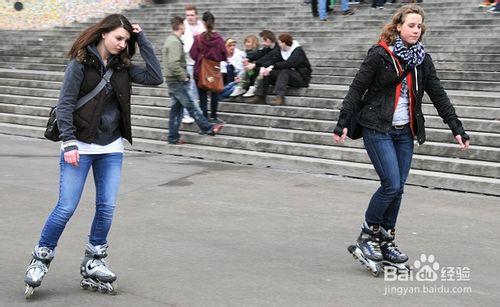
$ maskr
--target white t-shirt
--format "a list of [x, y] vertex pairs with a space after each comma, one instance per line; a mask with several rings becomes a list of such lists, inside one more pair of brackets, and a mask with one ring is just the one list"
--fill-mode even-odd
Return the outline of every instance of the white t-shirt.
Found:
[[[78, 147], [78, 154], [96, 154], [119, 153], [124, 153], [124, 147], [123, 138], [119, 137], [118, 139], [107, 145], [90, 144], [86, 143], [76, 140], [76, 144]], [[61, 150], [64, 150], [62, 144], [61, 145]]]
[[191, 48], [194, 43], [194, 38], [198, 35], [206, 31], [205, 27], [201, 20], [197, 20], [197, 21], [196, 25], [190, 25], [187, 20], [184, 20], [185, 30], [184, 34], [181, 36], [181, 40], [182, 40], [184, 44], [183, 48], [186, 56], [186, 64], [189, 65], [194, 65], [195, 63], [193, 59], [190, 56], [189, 52]]
[[409, 95], [406, 77], [402, 82], [401, 92], [396, 109], [393, 115], [392, 126], [398, 125], [402, 125], [406, 124], [410, 121], [409, 114]]
[[235, 74], [241, 78], [245, 73], [243, 62], [243, 61], [246, 57], [246, 52], [243, 51], [237, 48], [235, 48], [233, 55], [234, 56], [228, 57], [228, 59], [226, 63], [225, 61], [221, 62], [221, 72], [223, 73], [227, 73], [227, 64], [232, 64], [235, 70]]

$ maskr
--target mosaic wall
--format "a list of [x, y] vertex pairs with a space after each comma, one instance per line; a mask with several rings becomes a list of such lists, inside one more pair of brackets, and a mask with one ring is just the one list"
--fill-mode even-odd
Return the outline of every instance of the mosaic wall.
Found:
[[[77, 21], [84, 21], [91, 17], [99, 17], [111, 13], [116, 13], [128, 8], [133, 8], [143, 4], [151, 3], [151, 1], [145, 0], [32, 0], [22, 1], [0, 0], [0, 29], [42, 29], [57, 26], [62, 26]], [[18, 11], [14, 6], [20, 7], [22, 4], [22, 9]]]

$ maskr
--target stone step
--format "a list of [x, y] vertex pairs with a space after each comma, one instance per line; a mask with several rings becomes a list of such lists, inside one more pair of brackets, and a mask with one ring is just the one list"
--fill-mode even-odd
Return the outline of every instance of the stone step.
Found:
[[[278, 25], [273, 25], [272, 30], [279, 32], [284, 31], [290, 32], [294, 36], [298, 38], [317, 37], [332, 37], [341, 39], [352, 38], [365, 38], [366, 40], [375, 42], [380, 32], [380, 28], [366, 28], [352, 29], [358, 31], [346, 31], [337, 27], [333, 28], [325, 28], [324, 23], [318, 23], [318, 26], [310, 25], [304, 31], [304, 25], [300, 22], [295, 26], [290, 26], [282, 27]], [[456, 31], [456, 26], [447, 26], [433, 27], [427, 31], [423, 43], [427, 43], [429, 39], [435, 40], [441, 37], [449, 41], [453, 38], [460, 39], [478, 38], [485, 39], [496, 39], [491, 37], [490, 33], [499, 30], [500, 26], [489, 26], [487, 31], [481, 31], [484, 26], [461, 26], [460, 32]], [[82, 29], [66, 30], [54, 30], [50, 32], [32, 31], [23, 31], [23, 36], [19, 37], [18, 33], [12, 32], [0, 31], [7, 43], [13, 41], [35, 43], [39, 43], [44, 41], [52, 43], [59, 43], [64, 42], [68, 44], [73, 42], [77, 34], [84, 30]], [[230, 35], [240, 39], [249, 34], [253, 34], [257, 35], [264, 27], [258, 27], [254, 25], [246, 28], [244, 32], [237, 30], [233, 27], [226, 27], [223, 25], [216, 29], [225, 36]], [[154, 40], [158, 39], [163, 40], [170, 32], [169, 27], [159, 27], [155, 25], [150, 28], [143, 28], [148, 37]]]
[[[500, 82], [490, 81], [477, 81], [468, 79], [464, 80], [451, 80], [441, 79], [442, 86], [446, 89], [462, 90], [471, 91], [491, 91], [500, 92]], [[335, 84], [348, 85], [352, 83], [354, 77], [342, 76], [317, 76], [313, 75], [311, 81], [312, 83], [319, 84]]]
[[[368, 48], [364, 51], [347, 51], [324, 54], [311, 55], [309, 58], [322, 61], [343, 60], [362, 60], [366, 55]], [[494, 63], [498, 63], [498, 56], [494, 54], [486, 54], [480, 53], [476, 54], [472, 53], [457, 53], [453, 55], [453, 60], [459, 62], [471, 62]], [[12, 50], [4, 50], [0, 49], [0, 55], [16, 56], [20, 57], [33, 55], [33, 52], [24, 49]], [[36, 54], [42, 57], [46, 57], [63, 58], [69, 49], [57, 51], [52, 50], [50, 51], [45, 50], [36, 52]], [[450, 61], [450, 54], [445, 52], [431, 52], [434, 61]], [[155, 53], [160, 54], [160, 50], [158, 48]]]
[[[495, 55], [500, 45], [487, 44], [483, 45], [475, 45], [473, 51], [468, 45], [456, 45], [428, 44], [426, 47], [430, 54], [443, 52], [450, 53], [486, 54]], [[304, 50], [313, 57], [319, 54], [324, 54], [323, 48], [327, 47], [330, 51], [347, 52], [361, 52], [366, 53], [369, 48], [375, 41], [366, 45], [359, 43], [340, 44], [329, 42], [318, 42], [322, 45], [304, 44]], [[71, 43], [64, 43], [52, 44], [41, 42], [39, 44], [30, 46], [29, 51], [37, 53], [40, 52], [44, 52], [48, 50], [55, 51], [65, 52], [69, 50], [71, 46]], [[1, 54], [9, 55], [9, 52], [14, 52], [22, 48], [27, 49], [23, 43], [11, 43], [0, 46]], [[163, 39], [162, 41], [153, 42], [155, 46], [155, 51], [157, 54], [161, 54], [161, 47], [163, 43]]]
[[[68, 61], [67, 59], [41, 58], [30, 57], [22, 58], [11, 56], [0, 56], [0, 67], [4, 68], [15, 67], [22, 69], [48, 70], [59, 71], [64, 71]], [[497, 71], [481, 71], [440, 69], [440, 63], [437, 63], [438, 74], [440, 78], [452, 80], [464, 80], [487, 81], [496, 81], [500, 80], [500, 63], [496, 65], [486, 64], [484, 65], [492, 66]], [[354, 76], [358, 70], [361, 61], [356, 61], [356, 67], [335, 67], [337, 66], [315, 68], [313, 72], [315, 75], [350, 76]], [[142, 65], [145, 63], [140, 60], [134, 62], [137, 64]]]
[[[259, 127], [254, 125], [243, 122], [243, 124], [235, 123], [227, 123], [224, 129], [224, 134], [249, 138], [266, 140], [291, 142], [315, 145], [332, 145], [332, 136], [331, 132], [319, 132], [295, 130], [280, 128]], [[437, 156], [470, 160], [498, 162], [500, 159], [500, 149], [496, 147], [480, 146], [475, 141], [480, 139], [480, 133], [471, 133], [474, 141], [473, 150], [466, 152], [458, 150], [456, 144], [440, 143], [429, 141], [422, 146], [416, 146], [415, 152], [422, 155], [431, 156]], [[10, 122], [27, 124], [42, 127], [46, 122], [48, 114], [49, 108], [24, 106], [25, 109], [35, 109], [35, 111], [31, 110], [23, 110], [12, 105], [12, 109], [24, 113], [31, 113], [27, 118], [21, 118], [22, 114], [12, 114], [8, 104], [0, 104], [0, 112], [4, 114], [4, 119], [9, 119]], [[139, 109], [144, 107], [133, 105], [133, 113], [142, 115], [134, 115], [134, 124], [144, 127], [147, 125], [153, 125], [158, 129], [162, 129], [161, 133], [166, 135], [166, 131], [168, 128], [168, 110], [156, 110], [156, 114], [162, 115], [159, 120], [156, 118], [151, 119], [143, 115], [149, 113]], [[350, 141], [341, 146], [335, 146], [333, 149], [341, 147], [364, 148], [361, 140], [355, 141]], [[182, 125], [180, 130], [193, 132], [198, 130], [195, 125]], [[429, 134], [432, 139], [433, 134], [440, 133], [445, 136], [450, 133], [445, 130], [441, 130], [437, 132], [432, 130]]]
[[[49, 98], [57, 98], [60, 87], [60, 82], [11, 79], [6, 79], [0, 78], [0, 87], [9, 88], [25, 88], [25, 94], [17, 92], [17, 94], [26, 97], [32, 97], [29, 89], [55, 90]], [[303, 98], [297, 99], [291, 96], [287, 102], [287, 107], [295, 107], [319, 109], [327, 109], [331, 112], [334, 112], [336, 119], [337, 113], [341, 106], [342, 99], [323, 99], [309, 98], [305, 99]], [[455, 105], [455, 109], [461, 118], [496, 120], [500, 120], [500, 107], [487, 107], [483, 106], [479, 107]], [[437, 112], [433, 106], [425, 102], [423, 106], [423, 111], [425, 115], [437, 115]], [[30, 104], [34, 103], [39, 104], [39, 101], [31, 99], [19, 100], [20, 104], [26, 103]], [[303, 113], [302, 109], [298, 109], [299, 116], [303, 117], [307, 117], [307, 113]], [[165, 107], [169, 105], [169, 100], [166, 95], [163, 104]], [[55, 99], [48, 102], [49, 106], [54, 105], [56, 101]], [[256, 107], [252, 105], [238, 104], [239, 106]], [[242, 99], [230, 99], [234, 102], [243, 101]], [[313, 116], [326, 116], [314, 113], [312, 118], [319, 118]], [[248, 112], [244, 107], [240, 112], [245, 113]], [[146, 96], [140, 98], [146, 100], [150, 98]], [[151, 99], [157, 101], [159, 97], [154, 97]], [[0, 101], [5, 101], [7, 98], [0, 98]], [[1, 90], [0, 94], [4, 94]], [[11, 94], [6, 95], [11, 97]]]
[[[280, 116], [268, 115], [265, 109], [272, 110], [277, 109], [266, 106], [254, 106], [253, 114], [249, 113], [237, 113], [232, 110], [233, 104], [220, 103], [220, 116], [230, 124], [246, 126], [261, 127], [277, 129], [290, 129], [284, 133], [289, 134], [298, 140], [301, 139], [305, 143], [314, 143], [317, 138], [312, 138], [311, 134], [306, 134], [299, 138], [293, 134], [292, 130], [299, 130], [314, 133], [316, 132], [325, 133], [330, 136], [318, 142], [329, 143], [331, 139], [331, 132], [334, 126], [334, 122], [330, 120], [324, 120], [297, 118]], [[152, 107], [135, 105], [136, 101], [142, 100], [134, 97], [133, 102], [133, 114], [138, 116], [136, 120], [143, 120], [142, 126], [154, 125], [156, 118], [164, 119], [168, 118], [168, 108], [164, 107]], [[441, 123], [439, 118], [427, 116], [427, 126], [431, 127], [431, 122], [438, 126], [434, 129], [428, 128], [427, 136], [429, 141], [455, 143], [448, 129]], [[497, 134], [478, 132], [473, 131], [468, 127], [473, 125], [464, 118], [464, 125], [468, 128], [474, 144], [482, 146], [500, 146], [500, 136]], [[31, 119], [33, 114], [29, 113], [29, 106], [21, 107], [17, 108], [17, 105], [8, 102], [0, 105], [6, 114], [13, 112], [25, 114], [28, 113], [28, 118]], [[30, 124], [32, 125], [44, 125], [49, 111], [49, 106], [54, 104], [55, 100], [50, 103], [46, 101], [47, 106], [44, 108], [38, 108], [33, 113], [45, 115], [40, 121]], [[280, 140], [284, 138], [281, 134]], [[12, 103], [12, 98], [8, 100]], [[250, 133], [255, 133], [255, 131], [250, 131]], [[3, 99], [3, 94], [0, 98]]]
[[[466, 80], [460, 80], [458, 77], [454, 76], [454, 80], [441, 79], [444, 88], [452, 90], [481, 91], [500, 91], [500, 82], [488, 81], [479, 81], [471, 78]], [[18, 69], [27, 70], [42, 70], [63, 72], [65, 69], [65, 65], [51, 64], [27, 63], [12, 63], [0, 62], [0, 68]], [[349, 85], [354, 78], [350, 76], [337, 76], [313, 75], [311, 81], [312, 83], [319, 84], [328, 84]], [[489, 79], [488, 74], [484, 74], [488, 76], [481, 79]], [[496, 73], [492, 73], [494, 76]], [[470, 75], [474, 77], [474, 74]]]
[[[464, 97], [463, 94], [457, 95], [449, 93], [457, 111], [462, 117], [497, 120], [500, 119], [500, 109], [496, 103], [500, 101], [500, 93], [497, 100], [491, 103], [495, 107], [489, 107], [485, 104], [476, 107], [471, 101], [471, 97]], [[307, 98], [303, 97], [299, 99], [290, 96], [286, 106], [307, 107], [338, 110], [341, 107], [342, 99], [346, 92], [345, 91], [337, 98], [324, 98], [320, 99], [312, 97]], [[15, 87], [59, 90], [62, 82], [52, 81], [43, 81], [20, 79], [14, 79], [0, 78], [0, 86], [9, 87]], [[424, 114], [436, 114], [436, 110], [424, 99]], [[476, 101], [485, 103], [486, 98], [478, 95]], [[228, 101], [239, 102], [244, 102], [243, 98], [237, 98], [233, 99], [228, 99]], [[466, 103], [469, 105], [463, 106], [461, 103]], [[147, 96], [141, 99], [150, 99]], [[26, 94], [30, 95], [28, 89]], [[152, 99], [156, 100], [159, 98], [155, 97]], [[165, 91], [166, 94], [166, 87], [164, 83]]]
[[[479, 72], [500, 72], [500, 62], [492, 63], [484, 63], [476, 62], [478, 63], [462, 62], [449, 62], [435, 61], [434, 63], [436, 68], [440, 74], [443, 72], [463, 72], [465, 71], [479, 74]], [[310, 58], [311, 65], [314, 67], [314, 72], [318, 74], [328, 74], [332, 69], [347, 68], [355, 68], [354, 73], [358, 70], [363, 60], [331, 60], [327, 61], [323, 60], [318, 60], [314, 58]], [[44, 57], [36, 56], [26, 56], [22, 57], [16, 56], [0, 55], [0, 62], [21, 63], [37, 63], [63, 65], [67, 65], [69, 60], [65, 58]], [[141, 59], [137, 58], [133, 63], [140, 64], [144, 63]]]
[[[200, 136], [194, 132], [184, 132], [184, 137], [189, 143], [211, 147], [213, 146], [222, 148], [233, 149], [244, 149], [242, 150], [288, 155], [298, 157], [309, 157], [330, 160], [337, 160], [345, 162], [352, 162], [370, 165], [370, 162], [364, 150], [355, 148], [327, 146], [322, 145], [302, 144], [294, 142], [272, 141], [261, 139], [242, 137], [238, 135], [222, 135], [212, 138], [213, 137]], [[453, 174], [457, 172], [462, 174], [474, 176], [496, 178], [500, 178], [500, 163], [466, 160], [458, 160], [445, 157], [432, 157], [415, 154], [412, 166], [413, 169], [430, 170]], [[167, 133], [165, 129], [157, 130], [153, 133], [138, 132], [141, 126], [135, 126], [134, 133], [138, 138], [147, 138], [157, 140], [164, 140]], [[168, 126], [168, 119], [157, 119], [154, 121], [162, 121], [164, 126]], [[25, 124], [29, 122], [20, 119], [13, 121], [17, 124], [21, 123]], [[138, 123], [137, 116], [134, 116], [133, 121]], [[0, 113], [0, 114], [0, 118], [6, 117]], [[224, 128], [230, 130], [230, 125]], [[144, 128], [151, 131], [151, 127]], [[11, 115], [10, 118], [16, 118]]]
[[[334, 44], [340, 40], [347, 40], [351, 44], [365, 44], [368, 42], [376, 42], [380, 31], [375, 31], [367, 29], [352, 34], [344, 31], [326, 30], [321, 28], [317, 29], [313, 32], [303, 30], [303, 24], [300, 27], [288, 26], [282, 28], [291, 33], [301, 44], [306, 46], [319, 43]], [[456, 32], [450, 31], [436, 30], [425, 33], [424, 45], [465, 45], [469, 44], [486, 45], [496, 45], [500, 44], [500, 38], [492, 37], [487, 35], [481, 36], [477, 36], [477, 30], [461, 31], [459, 37]], [[68, 33], [62, 33], [58, 35], [54, 34], [39, 34], [27, 35], [20, 38], [13, 35], [5, 37], [5, 45], [17, 45], [29, 43], [30, 46], [45, 46], [49, 45], [66, 46], [72, 43], [75, 38], [69, 35], [63, 39], [59, 36]], [[167, 26], [159, 29], [159, 25], [155, 24], [151, 29], [145, 28], [145, 32], [150, 39], [154, 41], [163, 41], [171, 32]], [[225, 37], [229, 36], [241, 39], [245, 36], [238, 28], [229, 27], [218, 29]], [[460, 38], [459, 43], [456, 38]], [[249, 33], [248, 28], [245, 32]], [[259, 30], [254, 34], [258, 34]]]
[[[178, 155], [222, 161], [229, 161], [266, 167], [281, 168], [289, 170], [294, 170], [326, 174], [332, 174], [356, 178], [377, 179], [376, 175], [370, 165], [350, 162], [329, 160], [306, 157], [299, 157], [276, 154], [253, 152], [242, 150], [228, 150], [219, 148], [194, 145], [173, 146], [165, 144], [165, 142], [156, 140], [136, 139], [133, 148], [144, 151], [155, 152]], [[417, 170], [411, 170], [408, 180], [408, 184], [429, 187], [434, 187], [452, 190], [493, 195], [499, 195], [500, 187], [498, 183], [498, 179], [486, 178], [477, 179], [478, 177], [462, 175], [444, 174], [437, 172]]]
[[[54, 89], [60, 89], [56, 83], [44, 82], [42, 81], [50, 81], [61, 82], [64, 74], [57, 72], [46, 72], [22, 70], [0, 69], [0, 76], [12, 79], [19, 79], [19, 81], [9, 81], [2, 79], [8, 85], [14, 86], [16, 82], [23, 86], [28, 87], [32, 84], [39, 85], [43, 88]], [[496, 92], [452, 91], [454, 90], [446, 90], [455, 105], [486, 107], [497, 107], [500, 103], [500, 93]], [[330, 85], [322, 84], [311, 84], [309, 88], [289, 88], [289, 96], [296, 96], [317, 97], [343, 99], [347, 91], [347, 86]], [[143, 92], [143, 96], [167, 96], [165, 84], [159, 87], [136, 87], [141, 89], [149, 89], [151, 93]], [[429, 102], [428, 98], [424, 95], [424, 102]]]
[[[449, 94], [454, 104], [458, 106], [464, 105], [469, 106], [476, 106], [475, 102], [482, 103], [477, 106], [484, 108], [484, 112], [477, 112], [477, 118], [494, 119], [498, 119], [498, 114], [493, 108], [498, 107], [497, 103], [500, 99], [500, 94], [493, 94], [488, 101], [487, 95], [480, 95], [481, 92], [470, 92], [464, 97], [465, 93], [449, 91]], [[60, 82], [56, 81], [43, 81], [24, 79], [16, 79], [0, 78], [0, 86], [7, 91], [14, 91], [20, 95], [30, 95], [29, 91], [38, 89], [43, 90], [55, 90], [52, 92], [43, 97], [52, 97], [57, 98], [60, 87]], [[138, 86], [134, 87], [134, 91], [138, 91], [144, 94], [143, 96], [150, 96], [144, 91], [149, 90], [155, 92], [154, 96], [161, 96], [168, 97], [166, 83], [159, 87], [148, 87]], [[295, 91], [308, 90], [320, 85], [312, 84], [310, 88], [290, 88], [289, 91], [292, 98]], [[347, 88], [345, 86], [341, 92], [335, 95], [325, 97], [332, 98], [343, 99], [346, 93]], [[300, 104], [295, 103], [294, 106], [309, 106], [313, 103], [317, 103], [317, 100], [312, 100], [304, 101]], [[339, 103], [334, 104], [328, 103], [314, 107], [327, 108], [337, 108]], [[476, 118], [474, 112], [469, 115], [465, 114], [465, 116]], [[231, 101], [245, 101], [241, 98], [231, 99]], [[310, 97], [319, 96], [319, 93], [309, 95]], [[21, 92], [17, 88], [24, 89], [25, 93]], [[428, 99], [424, 99], [424, 103], [428, 102]], [[466, 111], [475, 109], [463, 109]], [[60, 75], [58, 79], [63, 79]], [[333, 86], [327, 85], [331, 88]]]
[[[364, 149], [343, 147], [330, 145], [326, 146], [322, 145], [302, 144], [294, 142], [272, 141], [259, 138], [243, 137], [237, 134], [233, 134], [230, 124], [223, 129], [229, 130], [222, 135], [212, 138], [200, 135], [194, 131], [183, 133], [183, 138], [190, 144], [221, 147], [225, 148], [240, 149], [261, 152], [284, 154], [295, 156], [319, 158], [370, 164], [370, 161]], [[447, 157], [437, 157], [415, 154], [412, 165], [412, 169], [417, 169], [438, 171], [446, 173], [460, 173], [473, 176], [496, 178], [500, 178], [500, 163], [466, 160], [451, 159]], [[167, 141], [166, 140], [167, 133], [163, 130], [145, 133], [139, 129], [135, 129], [134, 132], [135, 137]]]

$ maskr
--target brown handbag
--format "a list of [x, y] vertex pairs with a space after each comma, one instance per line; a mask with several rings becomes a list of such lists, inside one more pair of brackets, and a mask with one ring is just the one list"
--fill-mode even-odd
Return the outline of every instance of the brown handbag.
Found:
[[201, 60], [199, 74], [197, 83], [198, 87], [204, 90], [219, 93], [223, 91], [224, 87], [222, 74], [220, 70], [220, 62], [211, 60], [208, 59], [204, 56], [200, 38], [198, 37], [200, 47], [202, 48], [201, 53]]

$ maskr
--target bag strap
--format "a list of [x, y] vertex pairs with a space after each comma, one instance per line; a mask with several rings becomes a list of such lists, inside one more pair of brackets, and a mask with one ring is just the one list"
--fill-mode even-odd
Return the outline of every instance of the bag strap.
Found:
[[99, 83], [93, 90], [82, 97], [78, 100], [76, 106], [75, 111], [81, 108], [82, 107], [93, 98], [103, 89], [106, 84], [110, 82], [110, 79], [113, 73], [113, 68], [109, 68], [106, 72], [103, 77]]
[[398, 77], [395, 81], [392, 86], [396, 86], [397, 87], [406, 77], [411, 71], [412, 70], [408, 69], [404, 71], [401, 76]]

